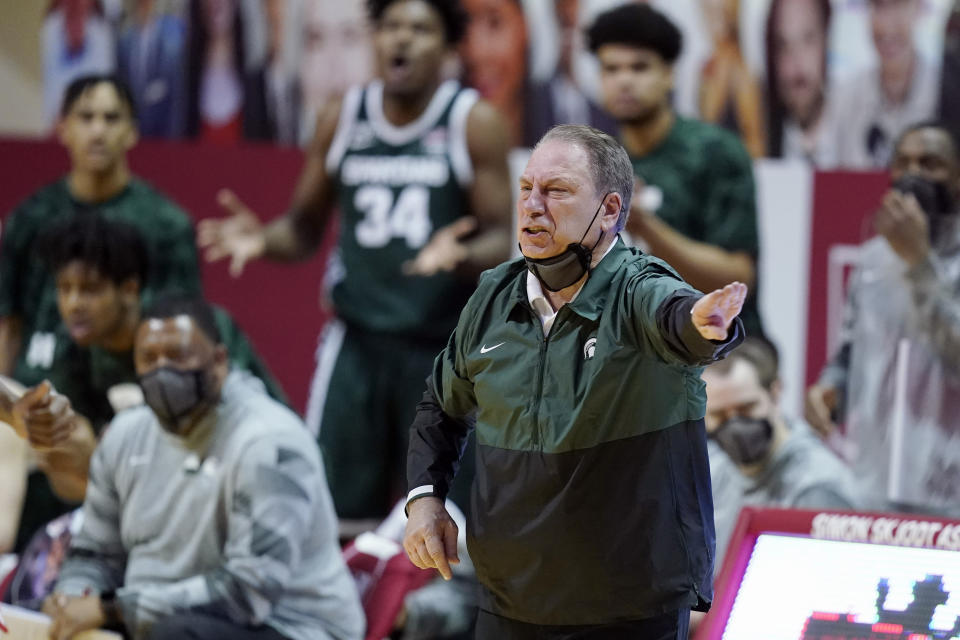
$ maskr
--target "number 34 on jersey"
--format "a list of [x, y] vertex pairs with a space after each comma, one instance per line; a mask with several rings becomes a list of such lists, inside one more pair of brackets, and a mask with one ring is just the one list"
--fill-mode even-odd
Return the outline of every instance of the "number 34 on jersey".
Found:
[[419, 249], [425, 245], [432, 232], [432, 225], [429, 215], [429, 189], [422, 185], [407, 185], [394, 197], [394, 189], [383, 185], [364, 185], [357, 190], [354, 197], [354, 205], [357, 211], [362, 212], [363, 217], [355, 227], [356, 240], [359, 245], [366, 248], [378, 248], [386, 246], [393, 238], [403, 238], [410, 249]]
[[360, 217], [355, 227], [357, 245], [367, 248], [385, 247], [392, 239], [403, 239], [410, 249], [418, 249], [426, 244], [433, 230], [430, 212], [430, 189], [445, 185], [450, 177], [449, 165], [445, 157], [437, 155], [403, 155], [394, 157], [374, 156], [349, 156], [343, 165], [343, 182], [348, 185], [357, 185], [353, 198], [353, 208]]

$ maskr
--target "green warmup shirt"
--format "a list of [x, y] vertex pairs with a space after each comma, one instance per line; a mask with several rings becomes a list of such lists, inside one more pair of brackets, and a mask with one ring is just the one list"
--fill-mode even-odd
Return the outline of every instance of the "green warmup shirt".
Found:
[[55, 332], [60, 323], [54, 279], [34, 243], [41, 234], [66, 216], [96, 210], [109, 220], [130, 224], [140, 232], [149, 253], [149, 273], [141, 288], [142, 304], [148, 306], [156, 292], [173, 289], [189, 294], [201, 294], [201, 286], [194, 230], [190, 219], [182, 210], [142, 180], [133, 178], [121, 192], [109, 200], [94, 204], [79, 202], [72, 197], [65, 178], [38, 191], [18, 206], [5, 220], [0, 235], [0, 317], [13, 316], [21, 318], [23, 342], [13, 376], [29, 386], [38, 382], [28, 376], [37, 360], [50, 360]]
[[[108, 396], [111, 389], [120, 389], [122, 385], [137, 385], [132, 351], [117, 354], [98, 347], [82, 348], [72, 342], [63, 325], [50, 335], [55, 339], [52, 359], [48, 362], [36, 362], [30, 368], [28, 377], [36, 381], [49, 380], [57, 391], [69, 398], [75, 411], [89, 420], [98, 437], [113, 418], [115, 413]], [[218, 328], [229, 355], [231, 368], [248, 372], [263, 382], [269, 395], [280, 402], [288, 403], [282, 389], [242, 331], [224, 310], [214, 307], [214, 313]], [[45, 475], [38, 470], [29, 475], [24, 507], [18, 532], [15, 550], [20, 552], [36, 530], [57, 516], [78, 506], [60, 500], [53, 492]]]
[[342, 216], [337, 251], [327, 278], [334, 283], [332, 295], [337, 315], [353, 327], [373, 333], [395, 334], [442, 344], [455, 325], [459, 312], [474, 286], [453, 274], [442, 273], [427, 277], [403, 276], [403, 263], [414, 259], [435, 231], [470, 213], [467, 189], [474, 179], [465, 134], [467, 115], [479, 96], [474, 90], [461, 88], [455, 81], [447, 81], [440, 86], [419, 119], [401, 127], [393, 126], [382, 113], [383, 83], [377, 80], [363, 88], [355, 87], [344, 98], [339, 124], [326, 159], [328, 173], [338, 182], [339, 208]]
[[737, 320], [723, 343], [704, 339], [692, 324], [690, 312], [699, 296], [666, 263], [626, 247], [620, 242], [598, 263], [574, 301], [559, 308], [547, 335], [535, 307], [524, 260], [514, 260], [485, 273], [436, 365], [411, 433], [408, 461], [409, 500], [425, 495], [445, 497], [471, 422], [475, 422], [477, 460], [467, 532], [468, 549], [483, 589], [479, 607], [503, 617], [540, 625], [588, 625], [648, 618], [691, 607], [706, 610], [712, 597], [714, 526], [704, 425], [705, 396], [700, 367], [725, 355], [742, 340], [742, 325]]
[[[641, 205], [686, 237], [731, 251], [742, 251], [757, 259], [759, 252], [755, 188], [752, 161], [739, 138], [728, 131], [710, 124], [677, 116], [673, 128], [660, 145], [642, 157], [631, 156], [635, 173], [647, 187], [633, 196]], [[763, 335], [757, 304], [756, 287], [754, 286], [740, 316], [748, 335]]]

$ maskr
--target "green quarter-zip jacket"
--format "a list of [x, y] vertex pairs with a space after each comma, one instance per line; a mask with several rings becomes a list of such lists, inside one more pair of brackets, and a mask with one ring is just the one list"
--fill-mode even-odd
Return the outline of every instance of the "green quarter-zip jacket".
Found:
[[700, 296], [664, 262], [617, 242], [592, 272], [575, 300], [560, 308], [548, 336], [527, 299], [525, 265], [521, 257], [484, 273], [444, 351], [439, 356], [411, 433], [407, 475], [412, 496], [444, 496], [457, 467], [466, 432], [475, 423], [478, 459], [467, 535], [469, 552], [484, 587], [480, 607], [502, 616], [535, 624], [578, 625], [647, 618], [686, 606], [706, 610], [710, 601], [715, 538], [704, 425], [705, 396], [700, 367], [728, 353], [744, 337], [739, 318], [723, 343], [702, 339], [690, 320], [690, 309]]

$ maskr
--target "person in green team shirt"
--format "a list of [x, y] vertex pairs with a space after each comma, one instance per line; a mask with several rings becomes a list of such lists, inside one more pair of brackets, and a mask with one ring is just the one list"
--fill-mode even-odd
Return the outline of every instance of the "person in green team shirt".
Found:
[[[55, 337], [54, 353], [48, 366], [36, 366], [30, 376], [44, 381], [28, 390], [18, 401], [4, 386], [0, 391], [0, 418], [16, 425], [38, 450], [41, 469], [29, 475], [16, 549], [21, 550], [36, 529], [83, 500], [89, 458], [100, 435], [118, 410], [143, 403], [133, 362], [133, 338], [141, 318], [142, 298], [139, 285], [150, 271], [145, 244], [137, 230], [129, 224], [108, 221], [96, 211], [65, 219], [42, 235], [36, 244], [38, 255], [46, 262], [55, 278], [57, 303], [63, 322], [53, 333]], [[287, 402], [282, 390], [247, 339], [225, 311], [214, 307], [214, 316], [234, 370], [246, 371], [261, 380], [273, 398]]]
[[[305, 422], [322, 444], [329, 483], [345, 536], [384, 517], [405, 490], [404, 473], [409, 424], [436, 351], [443, 345], [480, 272], [509, 257], [510, 194], [506, 129], [500, 116], [472, 90], [442, 79], [443, 66], [465, 29], [465, 15], [457, 2], [449, 0], [372, 0], [367, 4], [374, 24], [374, 45], [381, 78], [363, 87], [355, 87], [320, 110], [313, 142], [289, 211], [266, 226], [230, 192], [221, 192], [220, 201], [232, 214], [229, 218], [201, 222], [198, 236], [209, 260], [230, 256], [232, 273], [239, 274], [247, 261], [258, 258], [287, 261], [305, 258], [316, 250], [336, 208], [341, 214], [337, 250], [327, 273], [336, 317], [323, 330]], [[464, 506], [464, 492], [452, 496]]]
[[52, 361], [56, 344], [55, 331], [59, 322], [52, 274], [34, 249], [34, 242], [42, 231], [66, 216], [83, 215], [94, 207], [109, 219], [124, 221], [136, 227], [143, 237], [150, 260], [150, 268], [141, 283], [142, 294], [148, 301], [155, 291], [174, 288], [199, 295], [201, 286], [194, 232], [190, 219], [180, 208], [130, 172], [125, 156], [138, 140], [135, 106], [128, 88], [113, 76], [97, 75], [78, 78], [65, 91], [57, 134], [70, 155], [71, 168], [67, 175], [33, 194], [12, 211], [5, 221], [0, 246], [0, 371], [31, 387], [41, 381], [31, 373]]
[[604, 106], [620, 124], [620, 140], [630, 156], [638, 182], [627, 232], [651, 253], [671, 264], [689, 284], [707, 292], [734, 280], [747, 284], [751, 293], [740, 316], [748, 334], [763, 335], [757, 304], [756, 267], [759, 250], [754, 179], [751, 160], [741, 141], [730, 132], [713, 125], [678, 116], [670, 103], [674, 80], [673, 64], [681, 53], [681, 32], [663, 15], [646, 4], [626, 4], [598, 16], [588, 31], [589, 46], [600, 62], [602, 99]]

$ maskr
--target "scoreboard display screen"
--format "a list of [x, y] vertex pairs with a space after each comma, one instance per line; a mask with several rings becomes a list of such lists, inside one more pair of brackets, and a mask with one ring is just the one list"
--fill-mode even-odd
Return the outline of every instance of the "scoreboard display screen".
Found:
[[713, 608], [695, 635], [696, 640], [937, 640], [960, 639], [960, 522], [899, 514], [860, 514], [748, 508], [742, 514], [716, 583], [716, 597]]

